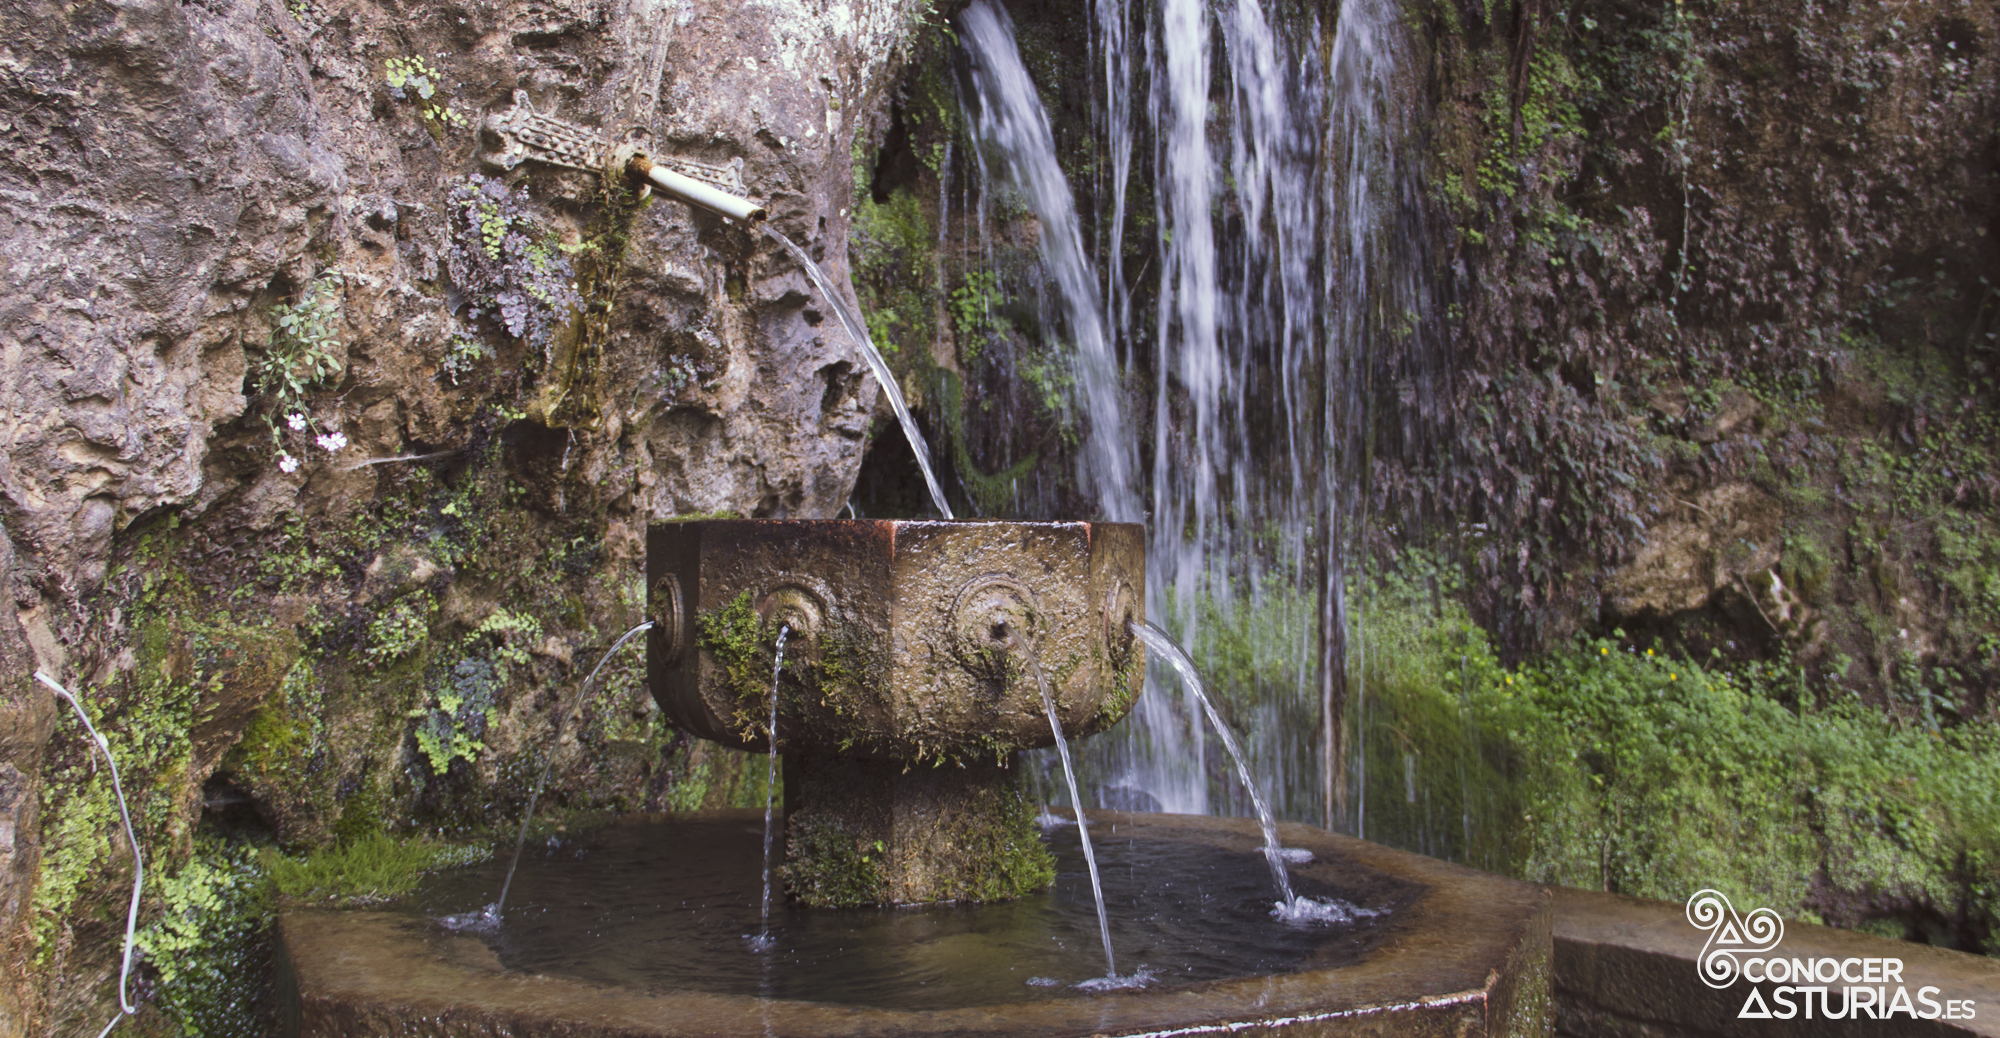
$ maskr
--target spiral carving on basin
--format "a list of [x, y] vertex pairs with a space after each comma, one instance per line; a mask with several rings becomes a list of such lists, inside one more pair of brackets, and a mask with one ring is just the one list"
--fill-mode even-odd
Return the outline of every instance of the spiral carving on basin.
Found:
[[1143, 621], [1143, 529], [1135, 524], [825, 520], [803, 521], [707, 520], [656, 525], [648, 543], [651, 688], [666, 715], [701, 737], [748, 750], [766, 751], [777, 633], [786, 632], [785, 659], [777, 680], [777, 740], [785, 762], [788, 885], [792, 895], [814, 905], [1007, 899], [1045, 886], [1053, 872], [1033, 822], [1034, 808], [1016, 787], [1015, 753], [1054, 743], [1036, 685], [1025, 677], [1015, 638], [1026, 644], [1047, 672], [1065, 732], [1081, 739], [1118, 723], [1143, 689], [1144, 655], [1132, 651], [1128, 622]]

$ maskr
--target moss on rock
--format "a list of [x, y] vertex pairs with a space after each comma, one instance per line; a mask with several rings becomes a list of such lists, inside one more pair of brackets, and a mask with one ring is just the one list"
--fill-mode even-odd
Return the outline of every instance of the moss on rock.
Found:
[[1054, 880], [1053, 856], [1041, 839], [1032, 802], [1019, 791], [1011, 761], [908, 767], [901, 762], [805, 757], [789, 763], [801, 809], [787, 817], [787, 863], [781, 871], [792, 895], [817, 907], [1015, 899], [1045, 888]]

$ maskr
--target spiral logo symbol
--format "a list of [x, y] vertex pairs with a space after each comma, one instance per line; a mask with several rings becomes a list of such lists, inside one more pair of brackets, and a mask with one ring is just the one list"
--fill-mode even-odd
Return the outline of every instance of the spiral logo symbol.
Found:
[[1777, 947], [1783, 936], [1784, 922], [1773, 910], [1761, 907], [1739, 916], [1724, 893], [1711, 889], [1704, 889], [1695, 893], [1686, 904], [1687, 919], [1692, 926], [1709, 934], [1698, 960], [1698, 973], [1705, 984], [1716, 989], [1726, 988], [1735, 981], [1741, 970], [1736, 956], [1769, 952]]

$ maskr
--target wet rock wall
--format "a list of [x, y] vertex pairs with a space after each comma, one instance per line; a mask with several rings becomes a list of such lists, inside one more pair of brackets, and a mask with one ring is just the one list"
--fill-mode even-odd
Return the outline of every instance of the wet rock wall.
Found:
[[[104, 782], [28, 674], [37, 665], [83, 691], [126, 764], [151, 868], [173, 868], [204, 817], [240, 804], [285, 847], [306, 848], [374, 827], [469, 831], [521, 806], [540, 742], [559, 729], [556, 797], [581, 805], [694, 807], [742, 793], [736, 767], [657, 722], [634, 662], [612, 667], [591, 703], [569, 704], [585, 669], [640, 612], [639, 530], [676, 513], [829, 516], [845, 502], [870, 433], [878, 394], [801, 273], [768, 240], [669, 200], [642, 201], [590, 174], [525, 168], [486, 191], [479, 122], [521, 92], [537, 110], [662, 154], [727, 167], [843, 283], [855, 150], [872, 148], [918, 3], [557, 2], [553, 3], [125, 2], [23, 3], [0, 14], [0, 237], [10, 274], [0, 292], [5, 599], [0, 626], [0, 932], [6, 935], [0, 1034], [74, 1029], [105, 1016], [128, 858], [116, 848]], [[454, 281], [485, 252], [488, 282]]]

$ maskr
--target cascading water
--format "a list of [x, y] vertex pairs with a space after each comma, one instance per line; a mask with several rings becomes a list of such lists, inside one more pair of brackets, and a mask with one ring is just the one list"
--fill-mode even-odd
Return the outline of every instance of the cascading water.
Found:
[[[960, 15], [961, 39], [971, 60], [971, 86], [977, 99], [974, 123], [986, 148], [975, 150], [982, 174], [991, 179], [986, 150], [999, 160], [997, 171], [1018, 185], [1042, 225], [1037, 248], [1061, 296], [1061, 312], [1079, 346], [1075, 361], [1080, 410], [1090, 415], [1079, 478], [1107, 517], [1128, 521], [1142, 520], [1145, 508], [1136, 482], [1137, 429], [1130, 417], [1108, 329], [1124, 302], [1123, 285], [1113, 279], [1114, 314], [1104, 313], [1094, 273], [1088, 271], [1075, 204], [1056, 157], [1052, 134], [1036, 90], [1021, 62], [1007, 13], [991, 0], [977, 0]], [[1172, 704], [1156, 692], [1142, 696], [1125, 728], [1145, 734], [1122, 739], [1109, 778], [1113, 784], [1142, 790], [1166, 811], [1201, 814], [1207, 810], [1206, 783], [1199, 780], [1203, 747], [1197, 731], [1192, 739]], [[1114, 180], [1120, 202], [1113, 218], [1114, 229], [1122, 230], [1123, 171]], [[1196, 760], [1193, 780], [1186, 774], [1185, 761]], [[1190, 702], [1180, 712], [1198, 717]]]
[[[1043, 223], [1037, 246], [1046, 273], [1058, 290], [1061, 320], [1075, 346], [1074, 367], [1084, 398], [1103, 411], [1093, 411], [1093, 421], [1113, 430], [1127, 428], [1116, 360], [1107, 335], [1095, 270], [1085, 249], [1071, 191], [1056, 160], [1050, 127], [1014, 45], [1011, 24], [1004, 10], [986, 0], [977, 0], [961, 14], [962, 39], [974, 60], [970, 71], [980, 103], [974, 118], [978, 133], [1006, 163], [1005, 174], [1020, 190]], [[1139, 522], [1143, 517], [1133, 485], [1135, 443], [1128, 437], [1094, 436], [1086, 446], [1080, 476], [1083, 485], [1094, 488], [1102, 517], [1117, 522]], [[982, 179], [990, 179], [984, 149], [974, 149]]]
[[801, 266], [826, 303], [834, 310], [841, 324], [890, 402], [920, 467], [935, 508], [943, 519], [954, 518], [934, 471], [927, 443], [916, 426], [895, 377], [867, 332], [865, 321], [851, 311], [824, 272], [803, 249], [768, 224], [761, 224], [764, 233], [788, 252]]
[[[1418, 183], [1402, 158], [1396, 11], [1386, 0], [1344, 0], [1330, 26], [1310, 9], [1270, 18], [1257, 0], [1096, 0], [1094, 42], [1103, 56], [1102, 167], [1111, 170], [1110, 192], [1096, 206], [1107, 286], [1065, 272], [1082, 264], [1083, 233], [1038, 96], [1022, 69], [1005, 13], [991, 0], [978, 0], [959, 16], [976, 127], [991, 161], [980, 168], [1017, 186], [1040, 222], [1040, 255], [1075, 353], [1075, 410], [1085, 418], [1079, 479], [1108, 517], [1150, 517], [1149, 612], [1203, 653], [1225, 632], [1253, 642], [1252, 673], [1227, 687], [1256, 771], [1271, 780], [1277, 814], [1358, 830], [1366, 823], [1362, 798], [1348, 796], [1347, 743], [1360, 695], [1345, 688], [1360, 653], [1349, 646], [1348, 559], [1363, 537], [1364, 480], [1370, 452], [1413, 450], [1428, 442], [1436, 365], [1425, 336]], [[1202, 709], [1193, 695], [1148, 691], [1125, 726], [1081, 754], [1101, 786], [1136, 789], [1168, 811], [1207, 812], [1211, 806]], [[1126, 274], [1129, 166], [1136, 158], [1154, 170], [1150, 254], [1136, 280]], [[1118, 357], [1151, 370], [1150, 465], [1134, 451], [1146, 440]], [[1131, 300], [1151, 295], [1151, 314], [1135, 313]]]

